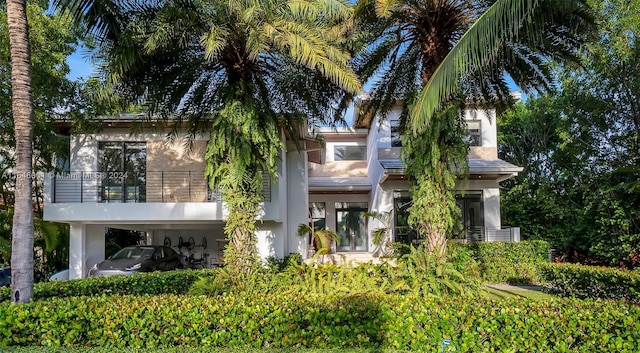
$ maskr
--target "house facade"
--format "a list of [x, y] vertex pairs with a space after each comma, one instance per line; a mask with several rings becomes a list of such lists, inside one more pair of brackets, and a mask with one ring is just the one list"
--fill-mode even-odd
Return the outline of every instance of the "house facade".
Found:
[[[147, 244], [164, 244], [189, 257], [202, 260], [206, 268], [223, 263], [225, 208], [217, 191], [210, 188], [204, 177], [207, 135], [197, 136], [190, 148], [185, 148], [184, 140], [166, 140], [167, 132], [149, 128], [133, 136], [129, 131], [135, 116], [102, 117], [104, 129], [98, 134], [71, 134], [69, 172], [46, 176], [44, 220], [68, 223], [70, 227], [69, 278], [87, 277], [88, 269], [105, 258], [105, 232], [108, 227], [145, 232]], [[297, 235], [298, 225], [313, 221], [315, 225], [336, 230], [342, 239], [334, 250], [342, 261], [366, 261], [377, 258], [384, 250], [384, 244], [393, 241], [409, 243], [417, 241], [406, 226], [406, 211], [411, 202], [408, 192], [409, 186], [400, 157], [401, 143], [396, 127], [398, 117], [392, 114], [383, 120], [373, 119], [368, 125], [357, 128], [324, 128], [313, 131], [302, 131], [302, 151], [291, 146], [281, 154], [277, 181], [264, 177], [265, 194], [258, 217], [258, 251], [263, 258], [270, 256], [282, 257], [293, 252], [307, 254], [308, 238]], [[465, 113], [471, 145], [469, 156], [469, 179], [459, 182], [457, 202], [462, 211], [463, 230], [459, 237], [472, 241], [518, 241], [520, 229], [503, 227], [500, 222], [499, 182], [515, 175], [523, 169], [498, 159], [494, 111], [470, 110]], [[381, 226], [392, 230], [383, 244], [374, 242], [373, 231]], [[364, 213], [374, 211], [387, 215], [385, 220], [363, 217]], [[322, 135], [325, 143], [321, 145], [312, 137]]]

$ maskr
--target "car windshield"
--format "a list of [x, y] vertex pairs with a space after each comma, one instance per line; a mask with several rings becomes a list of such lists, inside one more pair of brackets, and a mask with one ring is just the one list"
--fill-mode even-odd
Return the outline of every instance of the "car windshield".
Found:
[[150, 247], [127, 247], [129, 248], [123, 248], [110, 258], [113, 259], [145, 259], [150, 258], [153, 252], [154, 252], [154, 248]]

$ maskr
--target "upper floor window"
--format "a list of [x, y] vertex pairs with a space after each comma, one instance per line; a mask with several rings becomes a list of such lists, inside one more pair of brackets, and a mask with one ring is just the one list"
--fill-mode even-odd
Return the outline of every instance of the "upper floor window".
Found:
[[392, 119], [388, 122], [390, 123], [391, 137], [391, 146], [394, 147], [401, 147], [402, 145], [402, 137], [401, 133], [400, 120], [396, 119]]
[[466, 140], [470, 146], [481, 146], [482, 144], [481, 129], [481, 125], [480, 121], [466, 121], [466, 127], [467, 131]]
[[146, 142], [99, 142], [99, 157], [101, 198], [103, 202], [145, 202], [146, 194]]
[[334, 161], [345, 161], [362, 160], [366, 160], [366, 154], [367, 150], [366, 146], [358, 145], [338, 145], [334, 147]]

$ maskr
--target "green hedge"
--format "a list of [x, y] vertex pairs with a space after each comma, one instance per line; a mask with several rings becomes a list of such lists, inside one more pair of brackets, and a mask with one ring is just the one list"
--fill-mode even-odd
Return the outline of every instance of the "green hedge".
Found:
[[479, 269], [480, 278], [485, 282], [490, 283], [533, 284], [541, 283], [538, 268], [542, 263], [548, 262], [548, 254], [549, 244], [544, 241], [524, 241], [522, 242], [483, 242], [464, 244], [457, 244], [453, 243], [449, 248], [454, 252], [467, 251], [471, 251], [471, 255]]
[[549, 263], [541, 267], [541, 273], [548, 286], [552, 287], [556, 291], [563, 295], [581, 298], [598, 298], [621, 299], [627, 300], [636, 303], [640, 303], [640, 274], [636, 271], [630, 271], [613, 268], [580, 265], [578, 264], [561, 264]]
[[[203, 277], [215, 276], [215, 270], [178, 270], [166, 272], [140, 273], [129, 276], [121, 276], [99, 277], [65, 281], [53, 281], [34, 284], [34, 300], [56, 297], [91, 296], [99, 296], [104, 294], [125, 295], [129, 294], [136, 295], [181, 294], [186, 294], [193, 283]], [[10, 300], [10, 288], [0, 288], [0, 301]]]
[[541, 302], [514, 299], [498, 301], [451, 298], [442, 301], [405, 296], [386, 296], [364, 295], [345, 297], [301, 296], [297, 295], [264, 295], [259, 297], [162, 295], [158, 296], [117, 296], [58, 298], [18, 305], [0, 303], [0, 346], [15, 345], [133, 347], [179, 346], [206, 347], [261, 347], [265, 348], [298, 347], [330, 348], [351, 347], [411, 350], [437, 352], [443, 339], [450, 339], [456, 351], [469, 352], [503, 351], [516, 352], [584, 352], [602, 351], [631, 352], [640, 347], [640, 325], [636, 324], [640, 308], [618, 301], [607, 302], [571, 299], [560, 299]]

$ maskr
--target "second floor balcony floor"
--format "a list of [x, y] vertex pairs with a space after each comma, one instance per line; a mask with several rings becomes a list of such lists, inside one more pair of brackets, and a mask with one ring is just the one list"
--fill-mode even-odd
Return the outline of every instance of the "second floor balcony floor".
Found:
[[[48, 173], [44, 179], [45, 219], [53, 221], [125, 221], [134, 222], [157, 221], [169, 222], [196, 221], [223, 221], [227, 215], [219, 190], [210, 188], [203, 171], [146, 171], [142, 173], [134, 173], [122, 171], [79, 171], [58, 174]], [[264, 177], [264, 196], [261, 213], [258, 218], [277, 220], [280, 213], [277, 196], [272, 200], [272, 183], [269, 177]]]

